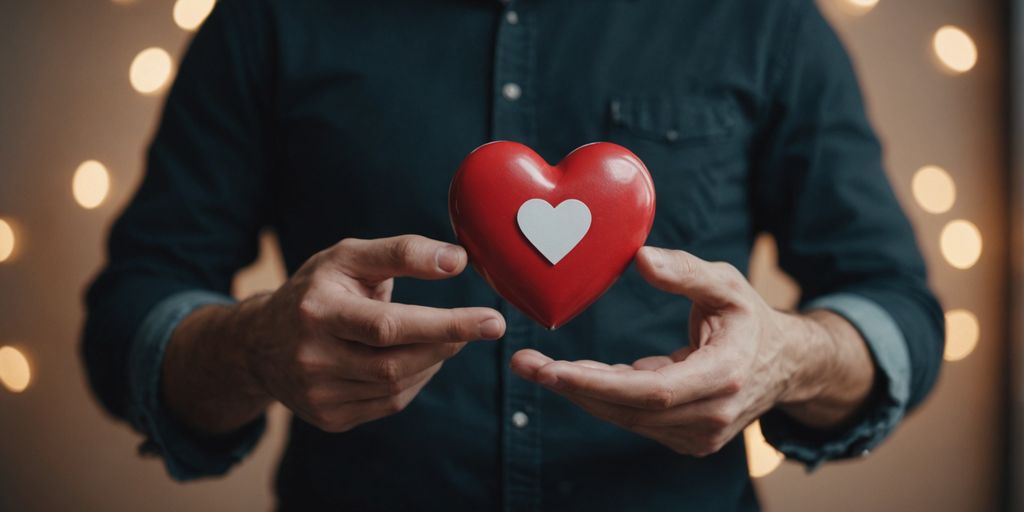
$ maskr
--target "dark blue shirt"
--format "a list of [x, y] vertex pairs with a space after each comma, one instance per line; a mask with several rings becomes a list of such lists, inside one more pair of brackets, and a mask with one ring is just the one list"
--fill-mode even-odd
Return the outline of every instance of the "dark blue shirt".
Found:
[[[159, 404], [159, 368], [169, 329], [197, 305], [227, 294], [235, 271], [254, 260], [260, 230], [274, 229], [290, 273], [314, 253], [346, 237], [374, 238], [409, 233], [455, 242], [446, 211], [448, 183], [463, 156], [487, 140], [504, 139], [526, 143], [552, 163], [584, 143], [603, 140], [621, 144], [640, 156], [652, 173], [658, 196], [656, 219], [647, 244], [682, 249], [747, 270], [753, 240], [762, 231], [775, 235], [781, 265], [802, 287], [801, 307], [828, 307], [846, 316], [865, 336], [880, 371], [871, 402], [856, 424], [835, 433], [807, 430], [775, 410], [761, 420], [766, 435], [789, 456], [813, 466], [827, 459], [858, 455], [877, 444], [931, 389], [942, 359], [942, 312], [926, 285], [925, 270], [910, 227], [890, 188], [847, 55], [811, 0], [598, 0], [590, 1], [380, 0], [369, 2], [319, 0], [222, 0], [200, 30], [182, 63], [149, 154], [145, 180], [110, 235], [109, 263], [89, 290], [83, 348], [92, 386], [108, 410], [142, 430], [177, 479], [222, 473], [259, 439], [262, 421], [221, 439], [200, 438], [172, 422]], [[474, 343], [448, 362], [404, 412], [333, 435], [295, 419], [275, 487], [283, 509], [740, 510], [757, 508], [740, 436], [712, 457], [691, 458], [590, 416], [565, 400], [510, 373], [507, 362], [514, 351], [533, 346], [556, 358], [625, 362], [674, 351], [687, 342], [688, 300], [654, 290], [631, 268], [598, 302], [563, 328], [549, 332], [508, 306], [472, 271], [446, 281], [398, 280], [393, 300], [442, 307], [478, 305], [496, 307], [507, 317], [507, 335], [498, 343]]]

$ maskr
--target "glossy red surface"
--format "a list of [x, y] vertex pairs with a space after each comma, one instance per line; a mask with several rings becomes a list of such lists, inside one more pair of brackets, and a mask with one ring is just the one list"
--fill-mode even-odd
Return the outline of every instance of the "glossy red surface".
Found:
[[[497, 141], [480, 146], [466, 157], [453, 179], [449, 194], [449, 210], [453, 227], [460, 243], [466, 248], [473, 266], [502, 297], [545, 327], [553, 329], [562, 326], [599, 298], [625, 270], [649, 233], [655, 214], [655, 193], [652, 179], [642, 161], [626, 148], [610, 143], [592, 143], [576, 149], [555, 166], [551, 166], [527, 146], [515, 142]], [[587, 235], [561, 260], [553, 266], [526, 238], [517, 225], [517, 213], [522, 203], [535, 198], [543, 199], [555, 207], [567, 199], [578, 199], [589, 207], [592, 219]]]

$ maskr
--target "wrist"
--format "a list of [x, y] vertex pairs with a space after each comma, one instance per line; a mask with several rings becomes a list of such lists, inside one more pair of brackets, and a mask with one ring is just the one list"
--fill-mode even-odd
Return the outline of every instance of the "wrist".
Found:
[[789, 362], [778, 403], [782, 406], [810, 402], [824, 394], [828, 376], [836, 366], [837, 350], [835, 335], [816, 316], [816, 311], [806, 315], [778, 312], [784, 318], [781, 336], [785, 360]]
[[829, 311], [819, 310], [799, 315], [789, 315], [798, 327], [794, 328], [797, 335], [793, 336], [788, 344], [799, 362], [789, 385], [777, 405], [790, 416], [810, 427], [832, 429], [845, 424], [858, 415], [865, 404], [873, 386], [875, 370], [872, 358], [865, 342], [856, 329], [842, 317]]
[[224, 342], [231, 347], [232, 363], [239, 371], [239, 391], [253, 398], [269, 401], [270, 397], [260, 371], [260, 356], [263, 352], [259, 334], [271, 332], [272, 326], [266, 324], [274, 319], [272, 315], [266, 314], [272, 293], [263, 293], [248, 298], [233, 306], [225, 323]]
[[247, 361], [245, 348], [251, 343], [247, 326], [251, 312], [244, 302], [236, 305], [209, 305], [196, 310], [182, 320], [173, 333], [164, 355], [160, 389], [162, 400], [174, 418], [194, 431], [209, 434], [217, 434], [231, 432], [248, 423], [260, 415], [271, 400], [262, 387]]

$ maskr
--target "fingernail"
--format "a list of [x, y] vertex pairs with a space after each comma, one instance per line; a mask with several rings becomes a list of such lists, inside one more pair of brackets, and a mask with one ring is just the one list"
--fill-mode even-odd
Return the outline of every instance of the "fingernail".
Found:
[[437, 251], [436, 258], [438, 267], [443, 271], [447, 273], [453, 272], [457, 270], [461, 259], [460, 251], [456, 247], [448, 245], [442, 248]]
[[496, 339], [500, 337], [502, 333], [502, 325], [501, 321], [495, 318], [491, 318], [479, 323], [479, 329], [480, 335], [485, 338], [492, 339]]
[[546, 386], [553, 387], [557, 387], [559, 380], [557, 376], [548, 372], [547, 374], [538, 375], [538, 383]]
[[664, 257], [661, 250], [656, 248], [647, 248], [646, 251], [648, 260], [653, 267], [659, 269], [663, 268], [665, 261]]

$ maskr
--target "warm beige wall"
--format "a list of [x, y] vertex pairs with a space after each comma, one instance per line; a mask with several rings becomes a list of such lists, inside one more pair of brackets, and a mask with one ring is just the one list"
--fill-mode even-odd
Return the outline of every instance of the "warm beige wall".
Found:
[[[1003, 149], [1001, 81], [1003, 76], [1000, 2], [949, 0], [881, 0], [877, 8], [860, 17], [850, 15], [837, 0], [820, 1], [853, 55], [868, 102], [870, 114], [884, 141], [889, 176], [915, 227], [931, 271], [931, 281], [946, 309], [967, 308], [978, 316], [982, 332], [978, 348], [964, 360], [946, 364], [933, 396], [873, 455], [862, 461], [827, 466], [810, 476], [790, 463], [759, 481], [765, 508], [776, 511], [803, 510], [858, 511], [871, 510], [984, 511], [997, 509], [1001, 476], [1003, 399], [1001, 386], [1005, 348], [1003, 287], [1006, 278], [1004, 248], [1006, 175]], [[946, 23], [960, 26], [974, 37], [979, 50], [978, 66], [964, 75], [952, 76], [941, 71], [930, 52], [931, 35]], [[928, 214], [914, 203], [910, 185], [913, 172], [926, 164], [937, 164], [947, 169], [957, 183], [957, 202], [947, 214]], [[980, 227], [985, 249], [976, 267], [957, 271], [945, 262], [939, 250], [939, 233], [946, 222], [958, 218], [968, 219]], [[782, 288], [776, 287], [764, 294], [775, 297]]]
[[[127, 66], [140, 49], [158, 44], [177, 56], [188, 36], [171, 22], [172, 0], [136, 0], [123, 6], [106, 0], [7, 1], [0, 16], [0, 99], [0, 217], [13, 218], [20, 228], [20, 249], [15, 260], [0, 265], [0, 345], [20, 346], [33, 361], [34, 381], [25, 393], [12, 394], [0, 387], [0, 510], [260, 510], [270, 504], [269, 484], [284, 434], [284, 413], [276, 410], [271, 432], [254, 456], [226, 479], [183, 486], [169, 482], [158, 463], [135, 457], [136, 436], [101, 415], [86, 389], [76, 350], [81, 286], [101, 264], [101, 243], [110, 221], [134, 190], [141, 171], [141, 151], [151, 132], [161, 99], [137, 94], [127, 84]], [[999, 79], [999, 20], [993, 0], [883, 0], [875, 10], [858, 18], [831, 8], [827, 9], [855, 56], [875, 122], [887, 142], [887, 161], [894, 184], [916, 225], [933, 273], [933, 282], [947, 305], [975, 310], [982, 322], [982, 344], [968, 359], [947, 366], [935, 395], [881, 450], [865, 461], [830, 466], [807, 478], [798, 467], [786, 464], [758, 482], [769, 510], [990, 510], [994, 506], [999, 478], [1000, 363], [1003, 352], [1001, 289], [1004, 263], [999, 235], [1003, 229]], [[975, 36], [982, 54], [976, 70], [954, 78], [939, 72], [929, 56], [929, 37], [936, 28], [947, 23], [959, 24]], [[937, 245], [938, 232], [947, 220], [968, 217], [986, 234], [985, 252], [976, 268], [961, 272], [944, 264]], [[909, 191], [910, 175], [928, 162], [944, 165], [957, 181], [959, 197], [952, 211], [935, 217], [915, 207]], [[80, 162], [93, 157], [105, 163], [114, 175], [111, 197], [96, 210], [82, 210], [70, 197], [71, 174]], [[780, 306], [792, 300], [793, 290], [770, 269], [770, 257], [756, 263], [758, 286]], [[272, 255], [239, 279], [239, 294], [270, 286], [280, 279], [280, 270]]]

